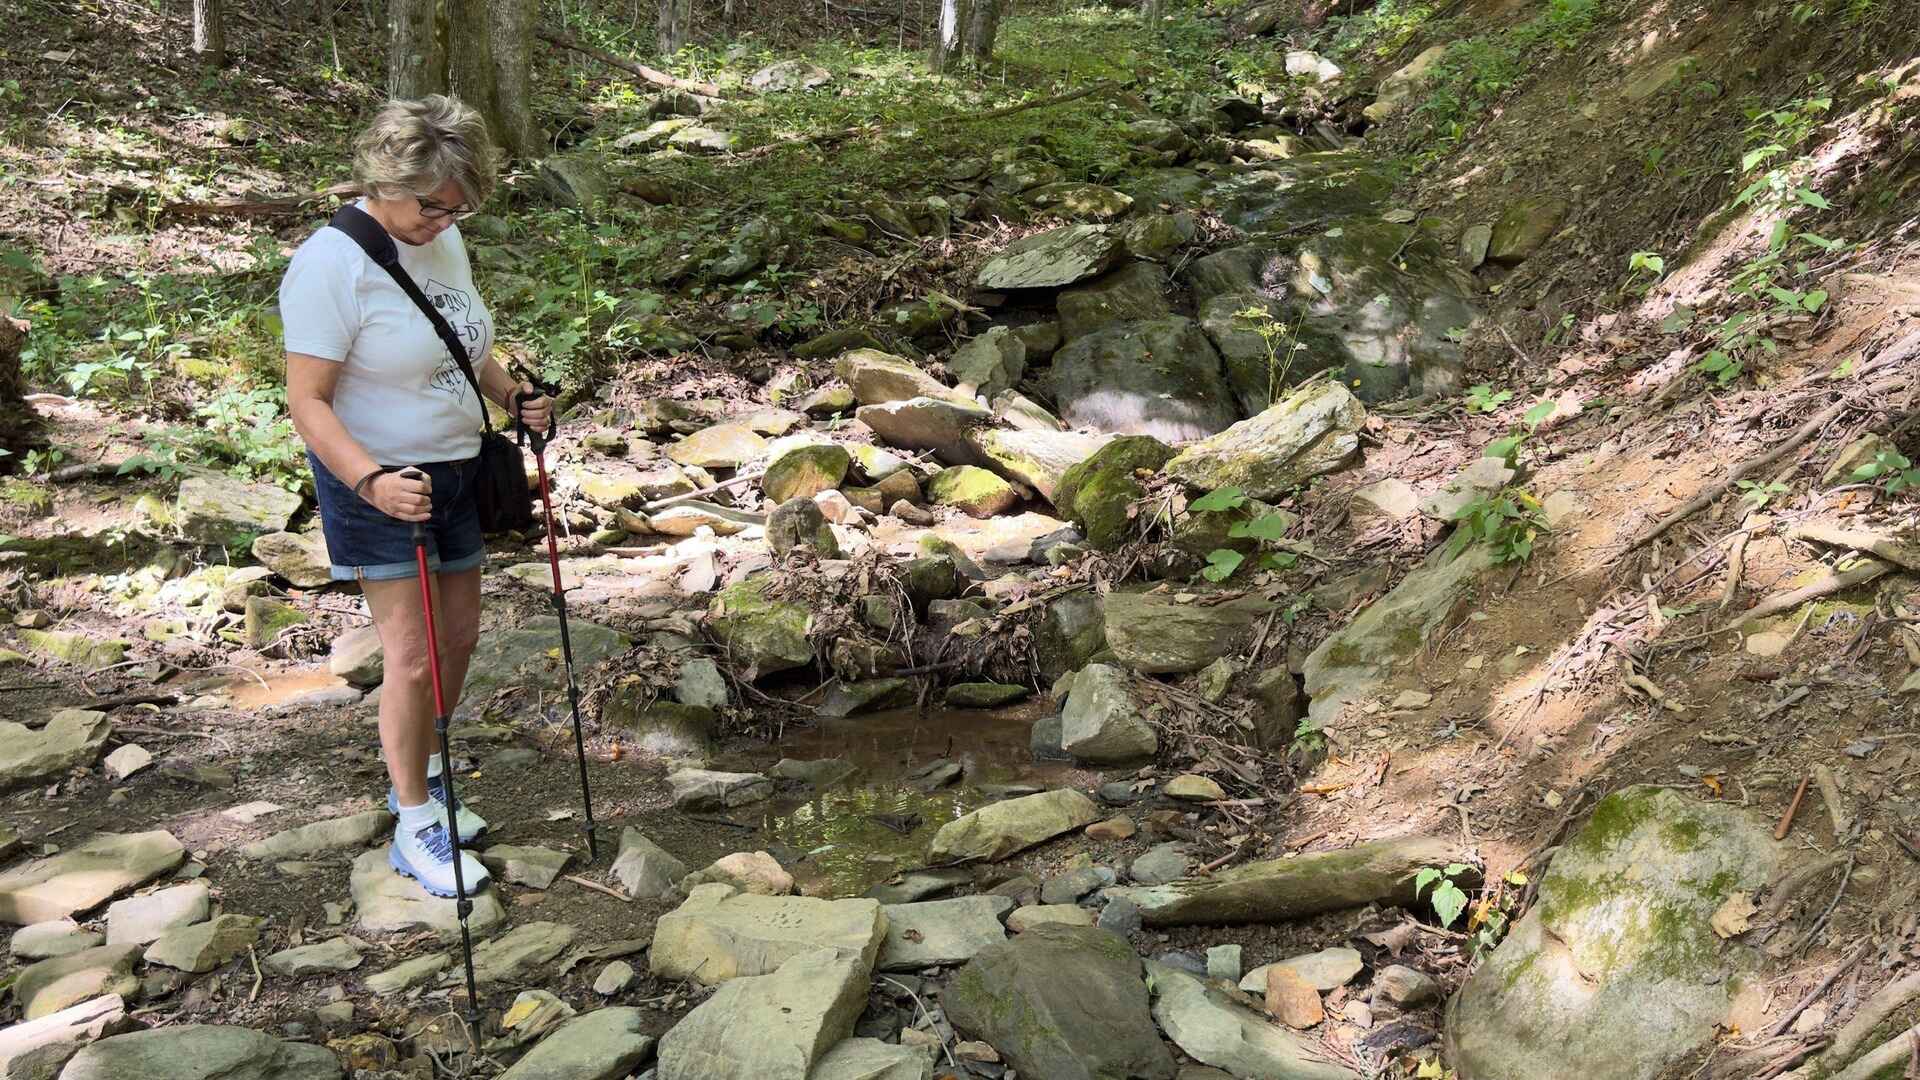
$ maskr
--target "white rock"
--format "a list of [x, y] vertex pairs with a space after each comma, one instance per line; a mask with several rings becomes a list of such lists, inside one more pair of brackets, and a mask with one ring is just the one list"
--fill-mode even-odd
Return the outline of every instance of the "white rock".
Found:
[[124, 745], [107, 755], [103, 762], [106, 772], [116, 780], [124, 780], [151, 765], [153, 758], [152, 754], [144, 748], [136, 744], [129, 743]]
[[185, 884], [117, 901], [107, 911], [107, 944], [149, 944], [170, 931], [206, 920], [210, 914], [210, 888], [206, 880], [196, 880]]

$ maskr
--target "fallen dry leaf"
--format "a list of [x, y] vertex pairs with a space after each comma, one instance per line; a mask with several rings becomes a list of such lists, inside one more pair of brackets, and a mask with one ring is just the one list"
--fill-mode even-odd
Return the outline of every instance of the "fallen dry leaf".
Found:
[[1710, 919], [1710, 927], [1721, 939], [1729, 939], [1745, 932], [1750, 928], [1750, 920], [1759, 910], [1746, 892], [1732, 893]]

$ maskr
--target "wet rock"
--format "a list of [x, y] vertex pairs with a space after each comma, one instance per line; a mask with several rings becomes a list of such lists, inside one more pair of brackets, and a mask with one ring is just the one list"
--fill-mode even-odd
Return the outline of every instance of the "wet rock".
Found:
[[694, 658], [682, 661], [672, 693], [681, 704], [712, 710], [724, 709], [731, 701], [727, 683], [715, 662], [706, 658]]
[[622, 829], [618, 852], [609, 871], [613, 879], [621, 884], [629, 896], [638, 899], [660, 899], [675, 895], [678, 882], [687, 875], [687, 869], [681, 861], [657, 845], [638, 830], [629, 826]]
[[1207, 878], [1149, 887], [1111, 889], [1109, 895], [1121, 894], [1137, 902], [1148, 926], [1213, 925], [1283, 920], [1380, 901], [1412, 903], [1414, 875], [1422, 868], [1461, 861], [1462, 853], [1455, 842], [1437, 838], [1413, 837], [1366, 843], [1347, 850], [1260, 861], [1219, 871]]
[[0, 722], [0, 790], [61, 778], [71, 769], [92, 765], [113, 728], [106, 713], [88, 710], [64, 709], [55, 713], [43, 728], [35, 730], [14, 722]]
[[1027, 369], [1027, 347], [1022, 337], [1007, 327], [997, 326], [968, 341], [955, 351], [948, 365], [961, 389], [990, 398], [1002, 392], [1010, 390], [1020, 382]]
[[1146, 975], [1154, 996], [1153, 1017], [1172, 1040], [1191, 1058], [1224, 1069], [1237, 1078], [1285, 1077], [1289, 1080], [1357, 1080], [1359, 1074], [1335, 1062], [1318, 1044], [1268, 1022], [1266, 1018], [1234, 1003], [1221, 991], [1210, 988], [1198, 977], [1149, 961]]
[[1105, 639], [1117, 660], [1136, 671], [1152, 674], [1195, 673], [1221, 657], [1238, 653], [1274, 607], [1260, 595], [1248, 595], [1217, 605], [1181, 604], [1168, 594], [1114, 591], [1104, 599]]
[[35, 961], [67, 955], [96, 947], [106, 942], [102, 934], [83, 929], [71, 919], [61, 918], [25, 926], [14, 933], [9, 944], [11, 955], [17, 961]]
[[1008, 511], [1019, 503], [1021, 497], [1004, 479], [985, 469], [963, 465], [945, 469], [929, 478], [926, 488], [927, 498], [936, 505], [952, 506], [977, 519], [989, 518]]
[[316, 534], [302, 534], [280, 531], [260, 536], [251, 542], [250, 551], [255, 559], [273, 573], [298, 588], [317, 588], [327, 585], [332, 580], [329, 555], [323, 538]]
[[682, 769], [668, 775], [667, 781], [671, 788], [674, 808], [686, 811], [699, 811], [725, 809], [764, 800], [772, 795], [772, 783], [763, 775], [756, 773], [735, 773], [696, 769]]
[[1358, 951], [1348, 947], [1336, 947], [1258, 967], [1247, 973], [1239, 982], [1241, 989], [1254, 994], [1263, 994], [1267, 986], [1267, 976], [1270, 969], [1283, 966], [1294, 972], [1304, 984], [1319, 992], [1327, 992], [1347, 984], [1364, 969], [1364, 961]]
[[929, 861], [939, 862], [970, 859], [993, 862], [1099, 819], [1099, 812], [1091, 800], [1077, 790], [1061, 789], [991, 804], [946, 823], [935, 836], [929, 848]]
[[1367, 418], [1364, 407], [1340, 384], [1323, 381], [1294, 393], [1278, 405], [1186, 449], [1167, 463], [1164, 471], [1202, 492], [1232, 485], [1256, 499], [1274, 499], [1315, 476], [1333, 471], [1348, 462], [1358, 449], [1358, 433]]
[[995, 683], [960, 683], [948, 687], [944, 700], [949, 708], [995, 708], [1025, 699], [1031, 692], [1026, 686]]
[[[565, 688], [564, 668], [553, 652], [560, 635], [557, 617], [543, 616], [527, 620], [516, 627], [483, 633], [471, 659], [462, 699], [481, 702], [503, 687], [512, 686], [527, 690], [542, 688], [560, 692]], [[626, 652], [632, 643], [625, 634], [574, 616], [568, 621], [576, 670], [585, 671], [614, 655]], [[550, 577], [544, 579], [550, 589]]]
[[972, 398], [950, 388], [903, 357], [871, 349], [856, 349], [840, 356], [835, 362], [835, 374], [850, 387], [857, 401], [864, 406], [882, 405], [922, 397], [935, 400], [972, 404]]
[[166, 831], [129, 834], [100, 833], [56, 855], [13, 867], [0, 874], [0, 922], [24, 925], [67, 917], [93, 908], [178, 866], [187, 856], [181, 843]]
[[145, 949], [145, 960], [150, 965], [157, 964], [192, 973], [208, 972], [244, 953], [259, 941], [261, 918], [226, 913], [206, 922], [169, 931]]
[[265, 968], [277, 974], [291, 978], [326, 972], [342, 972], [357, 969], [363, 961], [359, 948], [347, 937], [335, 937], [322, 942], [283, 950], [267, 957], [261, 962]]
[[932, 1059], [927, 1048], [890, 1044], [874, 1038], [851, 1038], [841, 1042], [817, 1061], [807, 1080], [933, 1080]]
[[144, 944], [153, 942], [168, 932], [206, 920], [210, 914], [210, 886], [204, 879], [117, 901], [110, 905], [107, 912], [107, 944]]
[[1065, 762], [1074, 760], [1061, 746], [1062, 725], [1060, 716], [1052, 716], [1036, 721], [1030, 730], [1029, 746], [1032, 757], [1037, 762]]
[[827, 949], [856, 962], [862, 972], [871, 970], [887, 931], [880, 905], [871, 899], [824, 900], [807, 897], [768, 897], [741, 893], [727, 885], [713, 883], [697, 886], [679, 908], [658, 918], [648, 959], [653, 974], [666, 979], [691, 978], [707, 985], [717, 985], [739, 977], [771, 973], [792, 958]]
[[1238, 406], [1226, 381], [1221, 358], [1199, 327], [1184, 316], [1170, 316], [1147, 321], [1118, 324], [1071, 340], [1056, 355], [1053, 368], [1056, 395], [1063, 418], [1072, 424], [1110, 433], [1150, 435], [1169, 443], [1207, 437], [1228, 428], [1238, 417]]
[[[418, 883], [392, 870], [386, 847], [367, 850], [355, 859], [350, 876], [350, 889], [355, 906], [357, 927], [371, 933], [400, 933], [429, 930], [442, 941], [458, 939], [460, 931], [453, 902], [430, 896]], [[472, 908], [468, 923], [474, 935], [482, 935], [505, 920], [505, 912], [496, 890], [489, 888], [471, 896]]]
[[1538, 251], [1553, 236], [1571, 208], [1569, 203], [1557, 197], [1538, 197], [1518, 200], [1508, 207], [1493, 228], [1486, 256], [1488, 262], [1505, 267], [1516, 266]]
[[1015, 908], [1010, 898], [993, 896], [971, 896], [954, 899], [889, 905], [883, 908], [887, 930], [879, 957], [879, 971], [909, 972], [928, 967], [961, 963], [971, 959], [983, 949], [1005, 941], [1006, 935], [1001, 920]]
[[742, 893], [765, 896], [786, 896], [794, 891], [794, 878], [767, 851], [737, 852], [723, 857], [703, 870], [688, 875], [679, 882], [680, 893], [690, 894], [695, 887], [709, 882], [727, 885]]
[[708, 468], [735, 468], [762, 457], [767, 449], [767, 441], [746, 424], [726, 423], [703, 429], [668, 447], [665, 455], [678, 465]]
[[888, 906], [916, 903], [971, 883], [972, 876], [961, 867], [910, 872], [900, 876], [898, 880], [871, 887], [865, 895]]
[[921, 396], [872, 405], [864, 405], [856, 411], [856, 417], [887, 445], [901, 449], [932, 451], [941, 461], [953, 464], [966, 464], [973, 458], [965, 436], [972, 428], [990, 422], [993, 413], [974, 402]]
[[1132, 762], [1152, 757], [1158, 750], [1158, 734], [1142, 713], [1134, 696], [1129, 673], [1111, 665], [1094, 663], [1079, 672], [1061, 715], [1061, 750], [1081, 761], [1100, 764]]
[[825, 696], [818, 708], [819, 715], [836, 718], [911, 706], [917, 698], [917, 686], [908, 678], [877, 678], [853, 682], [838, 682]]
[[1326, 728], [1338, 718], [1343, 704], [1373, 693], [1400, 662], [1414, 656], [1467, 598], [1481, 573], [1493, 565], [1490, 547], [1475, 543], [1451, 559], [1446, 547], [1437, 550], [1388, 594], [1369, 605], [1339, 631], [1324, 640], [1304, 662], [1304, 687], [1310, 701], [1309, 716], [1314, 728]]
[[1078, 224], [1066, 226], [1029, 236], [1010, 245], [981, 268], [976, 283], [980, 288], [991, 290], [1061, 287], [1092, 277], [1106, 270], [1120, 255], [1122, 248], [1118, 234], [1101, 225]]
[[1170, 842], [1157, 845], [1135, 859], [1128, 871], [1129, 879], [1143, 886], [1162, 885], [1185, 877], [1190, 863], [1180, 844]]
[[1094, 1080], [1120, 1076], [1151, 1080], [1169, 1080], [1175, 1074], [1172, 1059], [1149, 1020], [1147, 991], [1140, 978], [1140, 962], [1124, 939], [1096, 928], [1040, 924], [981, 952], [954, 977], [943, 998], [948, 1018], [957, 1030], [992, 1045], [1020, 1075], [1059, 1080]]
[[1132, 526], [1126, 509], [1145, 494], [1136, 474], [1141, 471], [1158, 472], [1176, 453], [1158, 439], [1146, 436], [1121, 437], [1096, 450], [1087, 460], [1066, 470], [1052, 498], [1058, 511], [1082, 530], [1089, 545], [1098, 550], [1112, 550], [1125, 540]]
[[314, 1045], [280, 1041], [261, 1032], [234, 1026], [183, 1024], [112, 1036], [80, 1049], [60, 1074], [62, 1080], [127, 1080], [138, 1077], [165, 1077], [169, 1080], [342, 1080], [342, 1068], [330, 1050]]
[[242, 854], [248, 858], [258, 860], [295, 858], [332, 851], [357, 849], [392, 833], [394, 817], [384, 808], [344, 817], [320, 821], [286, 830], [243, 847]]
[[1109, 436], [1046, 430], [1028, 431], [976, 428], [967, 433], [966, 439], [980, 461], [1002, 476], [1035, 489], [1045, 498], [1052, 500], [1069, 470], [1085, 461], [1113, 439]]
[[1048, 905], [1037, 904], [1014, 909], [1007, 917], [1007, 928], [1014, 933], [1023, 933], [1036, 927], [1048, 925], [1093, 926], [1097, 915], [1090, 909], [1074, 904]]
[[784, 557], [801, 548], [811, 550], [820, 559], [836, 559], [842, 557], [838, 541], [818, 504], [809, 496], [798, 496], [781, 503], [769, 516], [767, 526], [768, 545], [777, 556]]
[[[1766, 885], [1782, 857], [1768, 825], [1735, 805], [1708, 803], [1665, 788], [1636, 787], [1612, 793], [1597, 805], [1590, 820], [1562, 846], [1540, 881], [1538, 902], [1450, 1002], [1446, 1027], [1447, 1054], [1465, 1073], [1478, 1078], [1625, 1080], [1658, 1076], [1711, 1043], [1737, 992], [1755, 970], [1759, 959], [1748, 945], [1720, 940], [1710, 923], [1734, 893], [1756, 894]], [[1540, 1017], [1557, 1018], [1551, 1026], [1540, 1026]]]
[[815, 1062], [848, 1036], [867, 999], [869, 966], [861, 960], [827, 949], [790, 957], [773, 974], [732, 979], [660, 1039], [659, 1080], [807, 1080]]
[[1173, 314], [1167, 296], [1169, 283], [1166, 271], [1156, 263], [1143, 261], [1131, 263], [1094, 281], [1063, 291], [1057, 301], [1062, 338], [1067, 342], [1116, 324], [1158, 319]]
[[501, 1075], [500, 1080], [623, 1080], [647, 1058], [655, 1040], [642, 1032], [647, 1020], [641, 1009], [609, 1006], [569, 1019]]
[[601, 724], [619, 729], [636, 745], [647, 752], [670, 758], [701, 758], [710, 752], [715, 720], [712, 710], [654, 697], [656, 690], [638, 680], [623, 680], [613, 686], [601, 710]]
[[483, 985], [523, 981], [558, 957], [575, 938], [574, 927], [546, 921], [524, 923], [474, 947], [473, 959], [476, 982]]
[[129, 1021], [123, 999], [118, 994], [107, 994], [34, 1020], [0, 1029], [0, 1076], [8, 1080], [54, 1080], [68, 1060], [83, 1047], [101, 1038], [119, 1034], [137, 1027], [137, 1021]]
[[847, 449], [833, 444], [811, 444], [791, 447], [772, 459], [760, 482], [768, 498], [779, 504], [798, 498], [810, 499], [821, 492], [840, 488], [852, 461]]
[[523, 885], [536, 889], [546, 890], [572, 862], [575, 853], [536, 846], [494, 844], [477, 853], [480, 860], [490, 872], [494, 880], [509, 884]]
[[132, 945], [112, 945], [97, 947], [39, 961], [20, 970], [12, 982], [12, 993], [25, 1021], [35, 1021], [103, 995], [132, 996], [140, 990], [140, 981], [132, 972], [141, 955], [141, 947]]
[[810, 613], [801, 605], [774, 599], [765, 594], [771, 580], [762, 574], [742, 580], [721, 591], [708, 608], [707, 627], [744, 668], [745, 677], [751, 679], [813, 663], [815, 652], [807, 636], [811, 626]]
[[212, 473], [187, 477], [180, 483], [174, 517], [184, 537], [208, 544], [239, 545], [259, 534], [284, 531], [292, 515], [298, 511], [302, 502], [301, 495], [273, 485], [246, 482], [223, 474]]

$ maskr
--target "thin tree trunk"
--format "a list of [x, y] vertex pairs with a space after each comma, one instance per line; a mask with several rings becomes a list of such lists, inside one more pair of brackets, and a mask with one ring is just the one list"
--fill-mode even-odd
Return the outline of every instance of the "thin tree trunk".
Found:
[[191, 51], [210, 67], [223, 67], [226, 62], [226, 43], [222, 0], [192, 0], [192, 28]]
[[523, 159], [537, 155], [536, 134], [530, 103], [533, 32], [538, 13], [538, 0], [495, 0], [491, 12], [492, 53], [495, 71], [494, 80], [497, 95], [499, 144], [507, 157]]
[[691, 0], [659, 0], [658, 9], [657, 43], [660, 56], [670, 56], [688, 43], [691, 31]]
[[940, 17], [935, 39], [929, 54], [929, 70], [939, 74], [965, 58], [965, 35], [970, 27], [972, 5], [977, 0], [941, 0]]
[[447, 91], [449, 87], [446, 50], [443, 39], [440, 0], [389, 0], [389, 14], [391, 37], [387, 94], [394, 99], [409, 100]]

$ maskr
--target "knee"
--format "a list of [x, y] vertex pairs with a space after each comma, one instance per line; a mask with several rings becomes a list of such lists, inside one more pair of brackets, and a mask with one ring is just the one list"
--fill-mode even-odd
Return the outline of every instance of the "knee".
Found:
[[395, 681], [412, 686], [424, 686], [428, 684], [431, 676], [426, 647], [424, 640], [406, 639], [396, 643], [396, 647], [387, 650], [383, 661], [384, 677], [385, 681]]
[[463, 621], [446, 627], [444, 647], [449, 655], [464, 658], [469, 657], [476, 648], [479, 634], [477, 621]]

